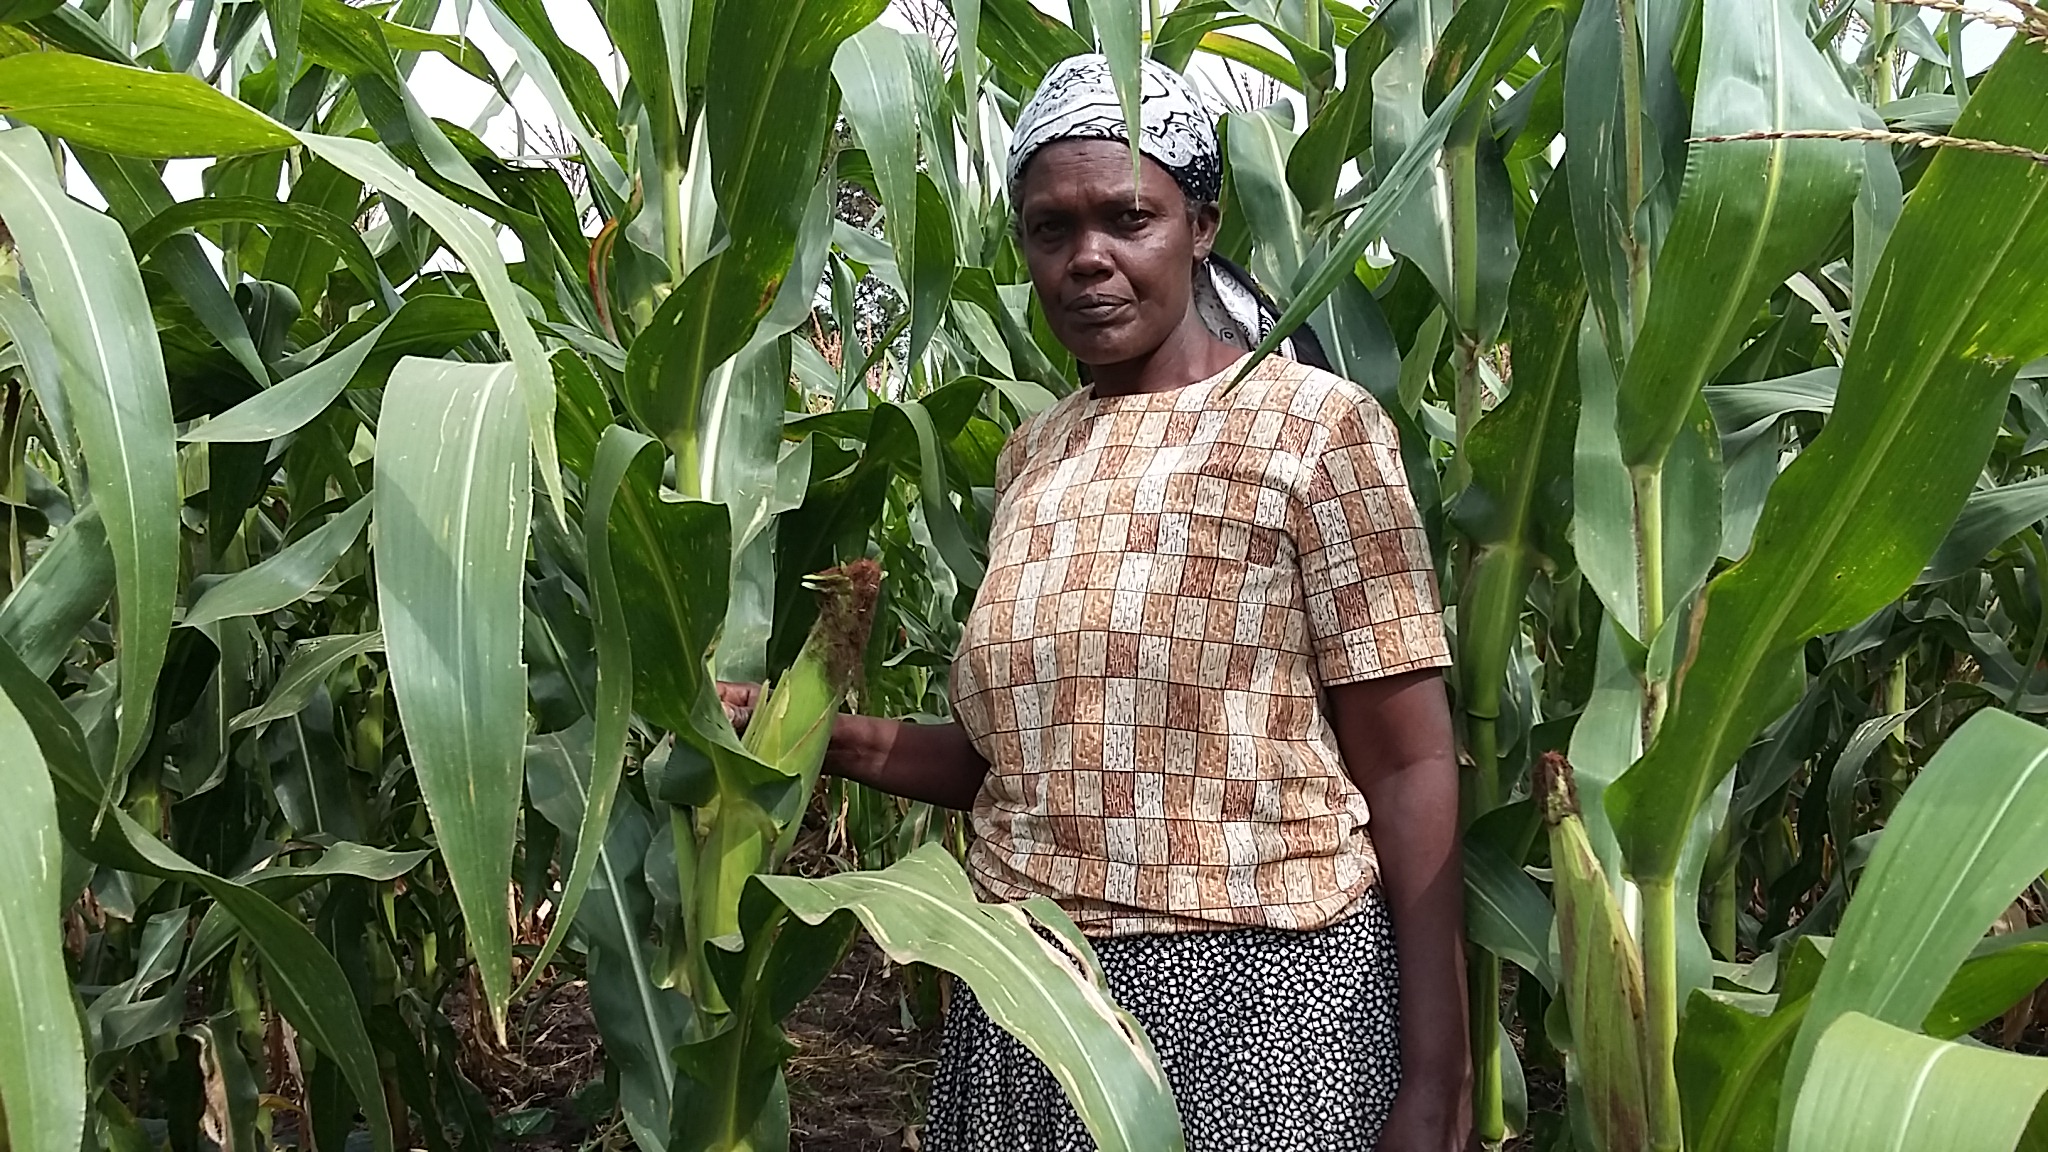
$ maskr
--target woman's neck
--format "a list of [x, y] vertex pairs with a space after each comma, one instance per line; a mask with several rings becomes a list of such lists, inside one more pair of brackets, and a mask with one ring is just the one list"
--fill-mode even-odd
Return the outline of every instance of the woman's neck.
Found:
[[1185, 319], [1154, 352], [1117, 364], [1089, 365], [1094, 395], [1101, 397], [1170, 391], [1214, 376], [1229, 367], [1242, 353], [1214, 336], [1191, 306]]

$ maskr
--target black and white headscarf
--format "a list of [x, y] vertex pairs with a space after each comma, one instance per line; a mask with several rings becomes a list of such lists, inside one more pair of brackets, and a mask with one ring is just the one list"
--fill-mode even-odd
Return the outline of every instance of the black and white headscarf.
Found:
[[[1049, 143], [1070, 139], [1129, 140], [1126, 123], [1107, 58], [1099, 53], [1073, 56], [1054, 66], [1019, 115], [1007, 161], [1007, 185], [1013, 207], [1018, 202], [1024, 171], [1037, 152]], [[1221, 149], [1212, 114], [1185, 76], [1148, 57], [1143, 60], [1138, 151], [1167, 169], [1189, 198], [1203, 204], [1218, 201], [1222, 188]], [[1278, 322], [1279, 312], [1242, 267], [1213, 254], [1194, 277], [1195, 306], [1207, 326], [1221, 341], [1246, 351], [1257, 346]], [[1281, 355], [1327, 367], [1314, 335], [1304, 326], [1279, 346]]]

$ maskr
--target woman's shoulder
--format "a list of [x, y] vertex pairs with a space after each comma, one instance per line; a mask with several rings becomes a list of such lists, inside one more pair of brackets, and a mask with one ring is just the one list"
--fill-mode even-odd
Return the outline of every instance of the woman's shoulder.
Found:
[[1280, 412], [1329, 428], [1361, 422], [1372, 427], [1386, 420], [1382, 407], [1365, 387], [1332, 372], [1272, 354], [1258, 364], [1229, 398], [1230, 406]]

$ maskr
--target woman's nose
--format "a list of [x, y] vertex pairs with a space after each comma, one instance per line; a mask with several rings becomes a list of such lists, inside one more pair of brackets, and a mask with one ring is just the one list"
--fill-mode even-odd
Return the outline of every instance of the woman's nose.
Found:
[[1069, 262], [1069, 273], [1086, 279], [1108, 272], [1112, 266], [1109, 254], [1109, 239], [1102, 232], [1090, 229], [1079, 232]]

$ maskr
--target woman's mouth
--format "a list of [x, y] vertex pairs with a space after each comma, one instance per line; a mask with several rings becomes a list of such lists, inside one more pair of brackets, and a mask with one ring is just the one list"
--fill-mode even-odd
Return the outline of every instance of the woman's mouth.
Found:
[[1131, 303], [1126, 299], [1103, 295], [1088, 295], [1076, 299], [1068, 305], [1068, 312], [1083, 322], [1101, 324], [1116, 318]]

